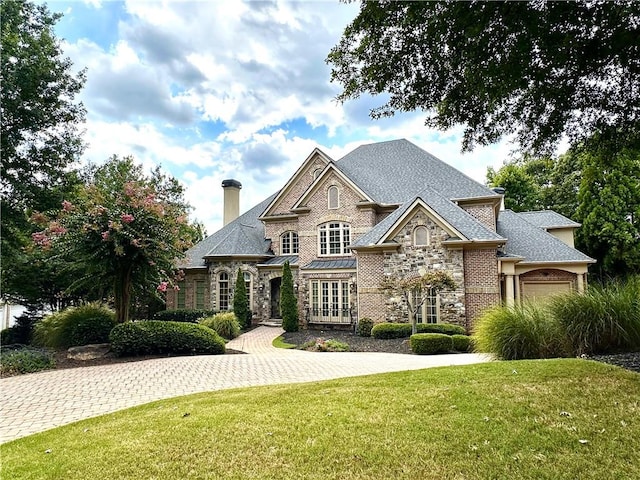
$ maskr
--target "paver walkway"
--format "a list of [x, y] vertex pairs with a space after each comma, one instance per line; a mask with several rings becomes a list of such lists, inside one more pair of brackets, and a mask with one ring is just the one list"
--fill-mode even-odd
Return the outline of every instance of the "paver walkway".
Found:
[[270, 342], [284, 331], [280, 328], [259, 327], [228, 343], [228, 348], [242, 351], [248, 354], [175, 357], [109, 365], [57, 370], [0, 379], [0, 443], [5, 442], [69, 423], [157, 400], [201, 392], [249, 386], [317, 381], [345, 377], [450, 365], [459, 365], [489, 361], [486, 357], [474, 354], [462, 354], [426, 356], [380, 353], [317, 353], [273, 348]]

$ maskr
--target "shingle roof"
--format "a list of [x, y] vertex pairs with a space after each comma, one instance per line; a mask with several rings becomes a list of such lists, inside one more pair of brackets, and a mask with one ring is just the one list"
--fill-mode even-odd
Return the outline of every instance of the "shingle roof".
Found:
[[508, 239], [503, 252], [510, 256], [519, 256], [524, 258], [523, 262], [585, 262], [592, 263], [594, 260], [577, 250], [567, 245], [541, 228], [527, 221], [524, 216], [509, 210], [503, 210], [500, 214], [497, 226], [498, 233]]
[[418, 196], [428, 184], [448, 199], [496, 196], [496, 193], [479, 183], [405, 139], [362, 145], [335, 162], [337, 167], [375, 201], [388, 204], [396, 203], [400, 204]]
[[548, 210], [544, 210], [542, 211], [521, 212], [517, 214], [521, 216], [530, 223], [544, 229], [557, 228], [572, 227], [576, 228], [582, 225], [554, 211]]
[[340, 258], [338, 259], [317, 259], [312, 261], [303, 267], [303, 268], [307, 270], [316, 269], [356, 269], [356, 258]]
[[354, 243], [354, 247], [372, 245], [381, 241], [387, 233], [406, 211], [420, 199], [430, 207], [441, 217], [464, 236], [466, 240], [477, 241], [505, 240], [500, 235], [484, 225], [456, 204], [442, 196], [433, 188], [424, 186], [419, 196], [405, 203], [366, 234], [361, 237]]
[[179, 268], [192, 268], [205, 267], [204, 257], [239, 255], [269, 255], [268, 251], [270, 243], [264, 239], [264, 226], [258, 218], [275, 196], [274, 194], [216, 232], [195, 245], [186, 252], [186, 259], [179, 264]]

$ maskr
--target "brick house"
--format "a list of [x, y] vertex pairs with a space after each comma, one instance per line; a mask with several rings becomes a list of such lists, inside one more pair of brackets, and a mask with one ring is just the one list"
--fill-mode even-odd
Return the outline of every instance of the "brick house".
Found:
[[417, 317], [421, 323], [451, 322], [468, 327], [484, 308], [502, 302], [508, 303], [561, 291], [585, 289], [587, 266], [595, 261], [573, 248], [573, 232], [580, 225], [552, 211], [517, 213], [501, 209], [502, 197], [500, 189], [491, 190], [408, 141], [398, 140], [360, 146], [336, 162], [316, 147], [280, 191], [238, 217], [241, 184], [235, 180], [224, 180], [224, 227], [191, 248], [181, 266], [186, 274], [179, 291], [168, 294], [167, 308], [208, 308], [222, 311], [231, 308], [236, 275], [240, 267], [247, 288], [254, 324], [279, 318], [279, 296], [283, 263], [290, 261], [303, 325], [346, 326], [366, 316], [376, 321], [407, 321], [406, 305], [379, 289], [385, 275], [412, 275], [428, 269], [449, 271], [457, 284], [456, 290], [431, 294]]

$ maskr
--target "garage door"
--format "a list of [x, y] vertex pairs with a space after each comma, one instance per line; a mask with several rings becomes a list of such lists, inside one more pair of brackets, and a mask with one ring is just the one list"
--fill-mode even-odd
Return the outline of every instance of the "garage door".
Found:
[[571, 282], [523, 282], [522, 295], [524, 299], [530, 299], [547, 297], [553, 295], [567, 292], [571, 290]]

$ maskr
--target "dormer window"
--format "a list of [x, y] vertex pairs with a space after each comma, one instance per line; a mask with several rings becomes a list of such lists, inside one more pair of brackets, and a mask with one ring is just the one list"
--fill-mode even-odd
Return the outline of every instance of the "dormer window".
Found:
[[419, 226], [414, 229], [413, 236], [413, 242], [414, 246], [426, 246], [430, 245], [429, 231], [428, 231], [427, 227], [423, 226]]
[[336, 222], [330, 222], [319, 226], [319, 255], [323, 256], [336, 255], [346, 255], [350, 254], [349, 246], [351, 242], [350, 237], [350, 226], [348, 223]]
[[281, 234], [281, 254], [284, 255], [299, 254], [299, 241], [297, 233], [293, 231], [289, 231]]
[[340, 205], [339, 198], [339, 190], [337, 186], [331, 186], [328, 190], [328, 208], [331, 209], [338, 209]]

